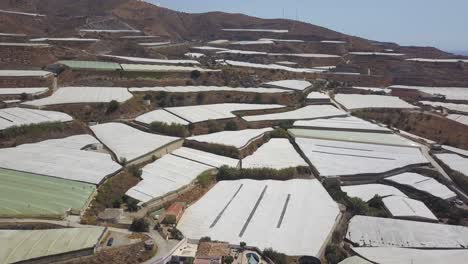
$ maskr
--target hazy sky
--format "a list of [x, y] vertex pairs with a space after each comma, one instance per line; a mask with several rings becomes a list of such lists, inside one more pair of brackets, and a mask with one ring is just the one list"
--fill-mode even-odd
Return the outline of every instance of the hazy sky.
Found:
[[241, 13], [264, 18], [283, 18], [283, 9], [286, 18], [296, 19], [296, 9], [298, 19], [303, 21], [322, 26], [345, 33], [379, 41], [390, 41], [405, 45], [433, 46], [450, 51], [459, 50], [468, 51], [468, 0], [395, 0], [389, 1], [373, 0], [249, 0], [146, 0], [165, 7], [186, 12], [197, 13], [212, 11], [223, 11], [233, 13]]

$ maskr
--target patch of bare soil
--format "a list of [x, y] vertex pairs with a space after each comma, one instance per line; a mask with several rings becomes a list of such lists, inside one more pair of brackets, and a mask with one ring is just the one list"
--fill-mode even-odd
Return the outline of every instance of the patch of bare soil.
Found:
[[156, 250], [150, 251], [146, 251], [144, 248], [144, 242], [138, 242], [140, 243], [133, 244], [126, 246], [102, 250], [98, 252], [92, 256], [84, 257], [62, 262], [59, 263], [64, 264], [101, 264], [105, 263], [120, 264], [135, 264], [143, 262], [151, 258], [154, 254]]
[[94, 121], [97, 122], [101, 122], [122, 119], [130, 119], [134, 118], [139, 115], [152, 110], [149, 106], [144, 105], [141, 97], [136, 96], [126, 102], [119, 104], [119, 107], [113, 111], [109, 111], [109, 103], [85, 104], [79, 104], [59, 105], [51, 106], [47, 107], [47, 110], [60, 111], [68, 114], [79, 120], [86, 122]]
[[114, 176], [108, 180], [98, 188], [98, 192], [96, 198], [92, 201], [89, 209], [85, 213], [81, 221], [82, 224], [95, 224], [99, 221], [97, 217], [99, 213], [103, 211], [107, 208], [119, 207], [123, 200], [124, 195], [129, 189], [137, 184], [140, 180], [139, 178], [132, 175], [126, 171], [122, 171], [122, 172]]
[[180, 195], [175, 199], [170, 201], [170, 204], [165, 205], [164, 207], [166, 208], [171, 204], [175, 203], [180, 202], [184, 203], [188, 205], [195, 203], [197, 201], [204, 195], [214, 186], [215, 182], [214, 181], [207, 185], [208, 186], [203, 186], [199, 184], [197, 184], [194, 188], [187, 192], [185, 192]]
[[395, 110], [387, 110], [364, 110], [353, 113], [355, 115], [361, 118], [371, 120], [375, 120], [382, 123], [387, 124], [410, 133], [433, 140], [441, 144], [445, 144], [464, 149], [468, 149], [468, 126], [467, 126], [444, 117], [429, 113], [420, 113], [415, 111]]

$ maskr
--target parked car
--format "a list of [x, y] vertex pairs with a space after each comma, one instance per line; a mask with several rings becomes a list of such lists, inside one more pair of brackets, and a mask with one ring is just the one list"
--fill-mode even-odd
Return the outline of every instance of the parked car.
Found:
[[114, 238], [112, 237], [110, 237], [107, 242], [107, 246], [109, 247], [113, 245]]

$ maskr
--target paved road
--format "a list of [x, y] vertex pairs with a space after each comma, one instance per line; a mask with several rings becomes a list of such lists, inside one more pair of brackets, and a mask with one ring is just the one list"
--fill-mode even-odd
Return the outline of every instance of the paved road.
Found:
[[176, 240], [166, 240], [156, 231], [152, 229], [150, 231], [151, 236], [154, 240], [155, 244], [158, 247], [157, 252], [152, 258], [142, 263], [145, 264], [151, 264], [162, 257], [166, 257], [167, 256], [171, 253], [174, 248], [180, 241]]

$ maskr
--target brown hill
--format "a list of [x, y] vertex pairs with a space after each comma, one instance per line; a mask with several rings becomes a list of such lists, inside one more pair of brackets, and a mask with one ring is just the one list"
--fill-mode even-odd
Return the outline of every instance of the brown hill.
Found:
[[[146, 33], [166, 36], [176, 39], [213, 39], [225, 37], [234, 37], [232, 32], [223, 32], [221, 28], [256, 28], [287, 29], [291, 32], [280, 37], [300, 37], [307, 40], [320, 40], [324, 39], [341, 40], [352, 40], [363, 45], [369, 45], [367, 41], [353, 37], [321, 27], [301, 22], [281, 19], [262, 19], [239, 14], [230, 14], [219, 12], [215, 12], [200, 14], [190, 14], [171, 10], [153, 5], [142, 1], [130, 0], [9, 0], [0, 1], [0, 9], [36, 13], [46, 15], [46, 17], [41, 18], [2, 14], [1, 16], [0, 32], [18, 32], [42, 36], [46, 34], [60, 35], [69, 34], [81, 28], [89, 28], [89, 23], [100, 19], [104, 21], [118, 20]], [[256, 33], [248, 33], [246, 37], [255, 38]], [[260, 36], [265, 37], [265, 33]]]
[[[209, 40], [225, 38], [230, 39], [254, 39], [262, 37], [283, 38], [299, 38], [305, 40], [341, 40], [348, 41], [348, 50], [365, 51], [381, 51], [386, 45], [372, 45], [376, 42], [348, 35], [307, 23], [282, 19], [262, 19], [245, 15], [216, 12], [193, 14], [175, 11], [138, 0], [4, 0], [0, 2], [0, 9], [42, 14], [47, 16], [42, 18], [17, 15], [0, 14], [0, 32], [24, 33], [33, 36], [65, 36], [76, 35], [79, 29], [97, 28], [102, 29], [127, 29], [131, 28], [141, 30], [146, 34], [166, 36], [175, 40]], [[280, 35], [272, 33], [239, 32], [235, 33], [222, 31], [223, 28], [253, 28], [276, 29], [288, 29], [289, 33]], [[450, 55], [435, 49], [406, 48], [402, 51], [428, 57], [445, 57]], [[402, 48], [395, 44], [389, 44], [392, 48], [397, 49]]]

